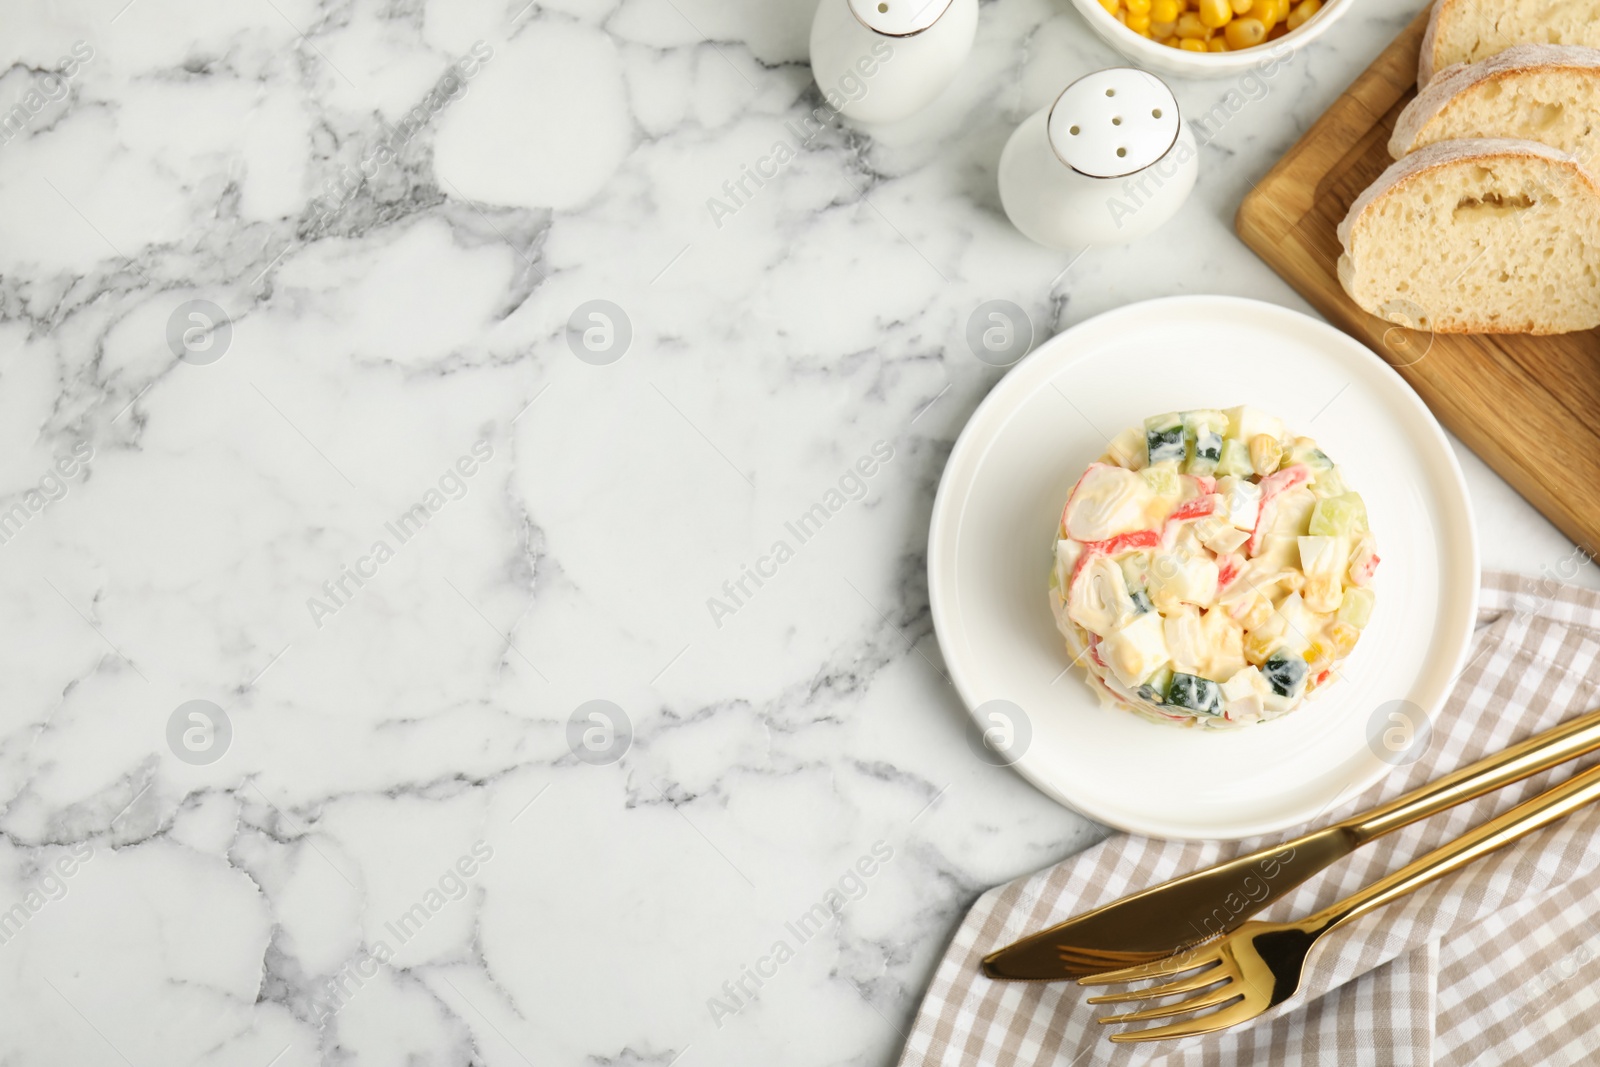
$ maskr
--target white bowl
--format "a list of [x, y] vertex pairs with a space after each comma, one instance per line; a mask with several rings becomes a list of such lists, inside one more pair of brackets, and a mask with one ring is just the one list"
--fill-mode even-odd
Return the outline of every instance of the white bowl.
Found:
[[1192, 78], [1216, 78], [1239, 74], [1263, 62], [1282, 61], [1284, 57], [1316, 39], [1354, 5], [1354, 0], [1328, 0], [1317, 14], [1298, 29], [1274, 41], [1242, 51], [1217, 53], [1192, 53], [1157, 43], [1124, 27], [1095, 0], [1072, 0], [1075, 6], [1095, 33], [1138, 66], [1160, 74]]

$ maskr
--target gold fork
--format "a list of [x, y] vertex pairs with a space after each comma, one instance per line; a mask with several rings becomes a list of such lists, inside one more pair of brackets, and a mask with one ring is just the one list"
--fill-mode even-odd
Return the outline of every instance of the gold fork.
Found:
[[1312, 946], [1335, 929], [1471, 862], [1600, 798], [1600, 769], [1598, 765], [1515, 807], [1346, 898], [1300, 921], [1287, 923], [1248, 922], [1219, 939], [1157, 961], [1080, 978], [1079, 985], [1119, 984], [1175, 975], [1203, 968], [1199, 973], [1142, 989], [1090, 997], [1090, 1003], [1130, 1002], [1194, 993], [1184, 1000], [1098, 1019], [1101, 1024], [1127, 1023], [1169, 1017], [1212, 1008], [1219, 1010], [1165, 1025], [1109, 1035], [1114, 1043], [1179, 1038], [1225, 1029], [1257, 1017], [1298, 992], [1303, 965]]

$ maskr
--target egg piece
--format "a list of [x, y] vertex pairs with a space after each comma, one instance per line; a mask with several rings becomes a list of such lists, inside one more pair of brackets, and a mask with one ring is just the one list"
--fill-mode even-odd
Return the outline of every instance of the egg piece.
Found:
[[1272, 535], [1297, 537], [1308, 533], [1311, 517], [1317, 501], [1316, 496], [1308, 486], [1298, 486], [1278, 494], [1273, 500], [1269, 508], [1271, 522], [1270, 531]]
[[1219, 573], [1215, 560], [1204, 556], [1187, 555], [1176, 552], [1161, 552], [1154, 555], [1149, 572], [1148, 591], [1155, 607], [1165, 615], [1175, 611], [1180, 604], [1187, 603], [1202, 607], [1209, 607], [1215, 599]]
[[1180, 604], [1163, 619], [1163, 634], [1173, 670], [1194, 675], [1203, 675], [1205, 663], [1208, 656], [1199, 610], [1192, 605]]
[[1147, 453], [1144, 431], [1139, 427], [1131, 427], [1112, 439], [1108, 446], [1107, 456], [1119, 466], [1134, 471], [1142, 469], [1147, 464]]
[[1248, 532], [1254, 530], [1259, 519], [1262, 494], [1259, 485], [1239, 477], [1230, 475], [1218, 480], [1217, 491], [1223, 497], [1224, 505], [1222, 512], [1231, 526]]
[[1147, 612], [1136, 616], [1104, 640], [1099, 647], [1101, 656], [1120, 682], [1131, 689], [1164, 665], [1168, 659], [1162, 616], [1155, 612]]
[[1204, 612], [1200, 619], [1200, 631], [1207, 654], [1200, 673], [1206, 678], [1221, 679], [1230, 677], [1247, 666], [1242, 647], [1243, 637], [1243, 626], [1224, 609], [1215, 607]]
[[1256, 666], [1245, 666], [1233, 674], [1222, 685], [1222, 691], [1227, 703], [1227, 710], [1230, 720], [1243, 723], [1259, 720], [1266, 710], [1266, 700], [1273, 695], [1270, 685]]
[[1205, 531], [1202, 542], [1206, 547], [1220, 556], [1226, 556], [1234, 553], [1246, 543], [1250, 533], [1231, 524], [1216, 523], [1215, 527]]
[[1229, 436], [1248, 442], [1257, 435], [1264, 434], [1281, 441], [1285, 436], [1285, 426], [1281, 419], [1249, 406], [1238, 406], [1225, 411], [1229, 421]]
[[1308, 608], [1316, 613], [1327, 613], [1337, 611], [1343, 599], [1343, 575], [1348, 563], [1348, 548], [1344, 539], [1328, 536], [1302, 536], [1297, 539], [1301, 568], [1307, 579], [1302, 596]]

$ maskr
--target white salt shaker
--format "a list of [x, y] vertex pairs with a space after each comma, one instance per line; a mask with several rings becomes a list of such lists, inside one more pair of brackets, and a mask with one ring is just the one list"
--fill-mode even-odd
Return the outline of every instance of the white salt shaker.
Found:
[[1111, 68], [1086, 75], [1069, 85], [1050, 106], [1033, 114], [1014, 131], [1002, 153], [997, 174], [1002, 204], [1012, 223], [1026, 236], [1042, 245], [1063, 250], [1082, 246], [1120, 244], [1150, 233], [1172, 217], [1186, 199], [1197, 178], [1198, 156], [1192, 132], [1182, 123], [1175, 97], [1165, 83], [1148, 72], [1131, 68]]
[[978, 0], [821, 0], [814, 17], [809, 45], [814, 78], [831, 107], [863, 123], [886, 123], [904, 118], [930, 104], [951, 81], [969, 53], [974, 39], [978, 14]]

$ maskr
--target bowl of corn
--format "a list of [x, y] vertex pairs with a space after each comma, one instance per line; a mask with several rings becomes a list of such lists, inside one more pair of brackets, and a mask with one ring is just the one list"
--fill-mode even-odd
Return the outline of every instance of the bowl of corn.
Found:
[[1355, 0], [1072, 0], [1092, 29], [1114, 48], [1145, 69], [1181, 77], [1219, 77], [1240, 72], [1310, 43], [1351, 7]]

